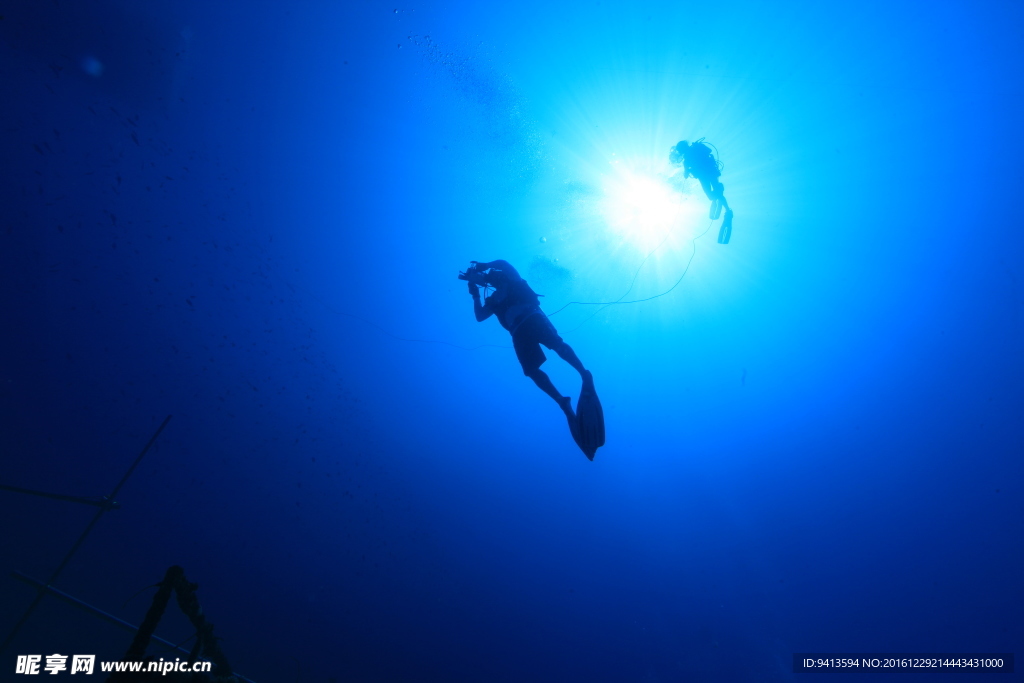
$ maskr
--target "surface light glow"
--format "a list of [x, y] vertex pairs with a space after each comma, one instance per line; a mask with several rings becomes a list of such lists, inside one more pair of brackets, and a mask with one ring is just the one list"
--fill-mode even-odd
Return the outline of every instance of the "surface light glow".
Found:
[[610, 231], [642, 252], [656, 248], [672, 231], [680, 236], [690, 234], [707, 210], [689, 191], [689, 183], [681, 183], [665, 174], [631, 169], [621, 164], [613, 164], [613, 172], [606, 176], [603, 189], [604, 197], [601, 212]]

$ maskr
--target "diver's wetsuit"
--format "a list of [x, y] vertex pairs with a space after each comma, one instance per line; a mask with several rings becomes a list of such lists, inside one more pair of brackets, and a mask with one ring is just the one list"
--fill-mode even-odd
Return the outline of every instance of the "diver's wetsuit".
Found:
[[676, 147], [677, 159], [681, 157], [685, 177], [694, 177], [699, 181], [707, 197], [713, 201], [718, 200], [727, 206], [724, 196], [724, 187], [720, 181], [721, 172], [713, 156], [709, 147], [701, 142], [696, 142], [683, 149]]
[[573, 350], [558, 334], [553, 325], [540, 308], [538, 296], [507, 261], [497, 260], [487, 263], [479, 263], [475, 266], [479, 271], [490, 270], [486, 276], [490, 285], [495, 287], [495, 292], [481, 304], [475, 284], [470, 284], [470, 291], [474, 295], [476, 319], [480, 322], [493, 314], [497, 316], [502, 326], [511, 333], [516, 354], [525, 375], [529, 377], [546, 393], [559, 403], [567, 415], [571, 414], [570, 399], [561, 395], [553, 385], [549, 377], [539, 368], [546, 360], [541, 344], [554, 351], [586, 378], [589, 374]]
[[525, 374], [529, 376], [531, 372], [539, 369], [546, 360], [541, 344], [557, 352], [562, 346], [567, 346], [545, 314], [540, 310], [538, 296], [529, 286], [513, 269], [508, 284], [501, 287], [485, 300], [485, 304], [498, 318], [501, 325], [511, 333], [516, 354]]

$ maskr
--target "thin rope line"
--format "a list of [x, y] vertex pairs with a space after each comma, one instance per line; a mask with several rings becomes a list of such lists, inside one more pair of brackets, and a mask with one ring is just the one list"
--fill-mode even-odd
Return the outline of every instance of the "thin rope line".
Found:
[[[621, 301], [634, 287], [638, 275], [649, 258], [663, 246], [669, 235], [667, 234], [660, 244], [647, 254], [635, 272], [628, 289], [618, 300], [610, 302], [588, 302], [574, 301], [566, 304], [551, 314], [544, 314], [549, 318], [572, 305], [597, 305], [602, 307], [569, 332], [574, 332], [596, 315], [609, 306], [617, 304], [629, 304], [646, 302], [663, 296], [674, 290], [682, 281], [688, 271], [696, 253], [696, 240], [706, 235], [715, 221], [711, 221], [706, 229], [691, 240], [692, 252], [682, 273], [677, 281], [667, 290], [659, 294], [646, 298], [628, 301]], [[444, 345], [463, 350], [471, 351], [483, 348], [499, 348], [503, 349], [514, 348], [507, 345], [485, 344], [469, 347], [445, 341], [402, 337], [391, 332], [377, 324], [359, 316], [336, 309], [311, 291], [305, 290], [306, 294], [323, 306], [328, 312], [357, 320], [377, 330], [383, 334], [399, 341]], [[292, 290], [299, 289], [286, 282]]]
[[[575, 331], [607, 307], [612, 305], [621, 304], [629, 304], [646, 302], [666, 295], [675, 289], [682, 281], [686, 275], [691, 265], [696, 253], [696, 241], [708, 233], [715, 221], [711, 221], [705, 231], [696, 236], [691, 240], [692, 252], [682, 273], [675, 283], [665, 291], [647, 298], [627, 301], [621, 301], [632, 288], [632, 283], [630, 289], [617, 300], [609, 302], [586, 302], [574, 301], [566, 304], [550, 315], [554, 315], [571, 305], [597, 305], [602, 307], [570, 331], [570, 333]], [[634, 274], [634, 283], [636, 278]]]
[[[619, 297], [619, 299], [611, 303], [619, 303], [632, 289], [638, 276], [647, 260], [667, 241], [669, 235], [667, 233], [662, 241], [652, 250], [646, 255], [637, 268], [632, 279], [629, 287], [623, 295]], [[546, 314], [549, 318], [557, 314], [569, 306], [575, 303], [582, 304], [586, 302], [569, 302], [550, 314]]]

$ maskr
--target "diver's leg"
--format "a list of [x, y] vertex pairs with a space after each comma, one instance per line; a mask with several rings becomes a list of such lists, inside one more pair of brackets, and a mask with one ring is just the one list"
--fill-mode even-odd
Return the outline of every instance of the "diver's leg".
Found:
[[[560, 343], [564, 344], [551, 323], [544, 317], [532, 316], [521, 325], [518, 332], [513, 335], [513, 345], [525, 375], [533, 380], [538, 387], [556, 401], [570, 420], [570, 428], [575, 417], [570, 397], [561, 395], [549, 378], [540, 368], [546, 359], [540, 343], [552, 348]], [[537, 325], [543, 323], [542, 327]]]
[[587, 371], [573, 349], [563, 341], [561, 343], [551, 347], [558, 355], [575, 369], [583, 376]]
[[526, 376], [533, 380], [538, 387], [556, 401], [567, 417], [574, 417], [571, 397], [566, 396], [562, 396], [552, 382], [547, 374], [538, 368], [525, 372]]
[[723, 207], [727, 211], [731, 210], [727, 201], [724, 195], [724, 186], [721, 182], [715, 181], [715, 191], [719, 200]]
[[704, 190], [709, 199], [713, 202], [715, 201], [715, 190], [712, 186], [711, 181], [707, 178], [701, 178], [699, 177], [696, 179], [700, 181], [700, 188]]
[[710, 179], [700, 178], [701, 186], [711, 203], [709, 210], [709, 218], [712, 220], [717, 220], [721, 212], [722, 206], [720, 198], [720, 194], [716, 191], [716, 183], [715, 179]]
[[563, 397], [558, 391], [546, 373], [538, 368], [529, 371], [525, 373], [540, 389], [557, 401], [561, 401]]
[[724, 187], [718, 182], [718, 192], [721, 199], [721, 203], [725, 209], [725, 214], [718, 237], [718, 243], [723, 244], [729, 244], [733, 225], [733, 212], [724, 197]]

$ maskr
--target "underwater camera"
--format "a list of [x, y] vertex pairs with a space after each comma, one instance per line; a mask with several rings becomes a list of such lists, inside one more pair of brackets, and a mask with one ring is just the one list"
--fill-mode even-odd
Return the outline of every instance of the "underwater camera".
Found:
[[484, 269], [478, 269], [478, 265], [476, 262], [472, 262], [470, 267], [465, 271], [459, 271], [458, 279], [470, 282], [479, 286], [487, 286], [487, 281]]

